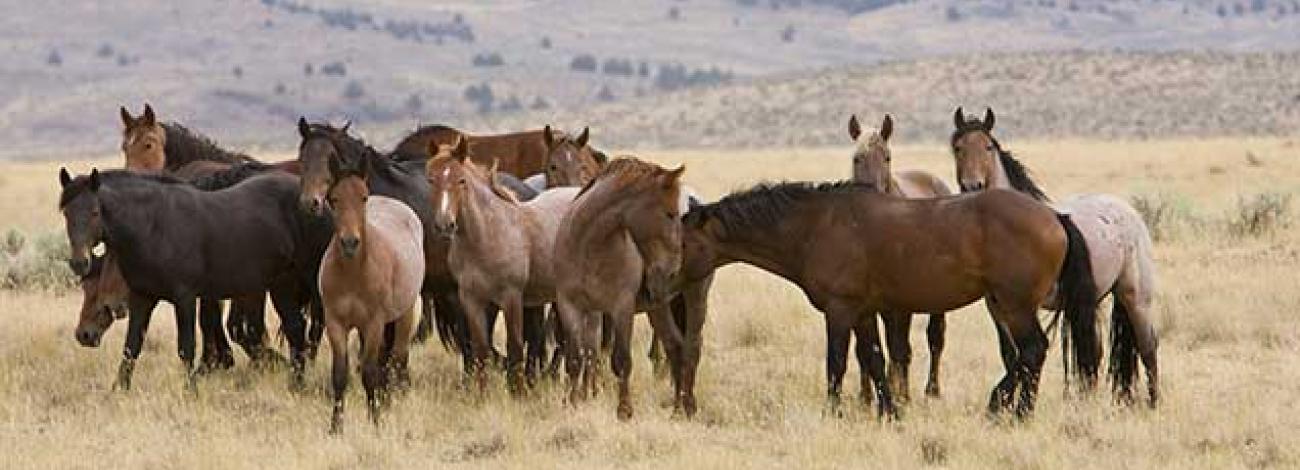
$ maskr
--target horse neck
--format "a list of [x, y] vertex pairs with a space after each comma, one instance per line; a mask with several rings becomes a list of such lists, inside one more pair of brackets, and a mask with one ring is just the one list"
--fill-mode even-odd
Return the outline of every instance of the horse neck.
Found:
[[997, 189], [1016, 190], [1011, 183], [1011, 180], [1003, 163], [1001, 154], [999, 152], [994, 159], [994, 170], [990, 181], [988, 187]]
[[489, 182], [484, 181], [477, 177], [470, 177], [468, 192], [459, 209], [458, 219], [467, 236], [457, 238], [476, 245], [492, 238], [492, 233], [504, 230], [521, 230], [520, 212], [521, 208], [517, 205], [501, 199], [492, 189]]
[[801, 244], [790, 241], [804, 239], [807, 234], [793, 229], [800, 225], [790, 217], [783, 217], [779, 223], [760, 227], [752, 226], [742, 233], [729, 233], [724, 237], [716, 238], [718, 256], [713, 265], [718, 267], [735, 262], [743, 262], [757, 267], [797, 283], [799, 274], [798, 260], [803, 259]]
[[617, 197], [617, 192], [608, 190], [603, 186], [590, 189], [587, 197], [585, 197], [581, 208], [576, 207], [570, 212], [573, 216], [568, 225], [578, 230], [578, 236], [571, 238], [568, 242], [584, 248], [575, 252], [581, 253], [601, 249], [612, 249], [618, 245], [608, 242], [611, 238], [621, 235], [626, 232], [626, 228], [622, 223], [621, 218], [616, 216], [629, 198]]

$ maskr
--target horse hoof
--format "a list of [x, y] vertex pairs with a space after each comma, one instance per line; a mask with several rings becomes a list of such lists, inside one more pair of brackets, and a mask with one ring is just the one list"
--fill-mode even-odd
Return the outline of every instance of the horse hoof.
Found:
[[936, 385], [932, 385], [926, 387], [925, 393], [928, 398], [932, 398], [936, 399], [941, 398], [940, 388]]
[[617, 416], [620, 421], [626, 421], [630, 420], [633, 416], [633, 410], [631, 404], [627, 403], [619, 403], [617, 410]]

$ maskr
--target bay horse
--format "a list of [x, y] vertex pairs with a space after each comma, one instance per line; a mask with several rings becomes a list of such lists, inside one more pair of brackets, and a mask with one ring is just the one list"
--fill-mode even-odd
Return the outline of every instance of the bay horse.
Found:
[[[1151, 309], [1156, 287], [1153, 245], [1147, 226], [1138, 212], [1123, 199], [1106, 194], [1080, 194], [1055, 205], [1056, 210], [1069, 214], [1078, 226], [1091, 251], [1092, 278], [1097, 288], [1098, 304], [1107, 293], [1114, 295], [1110, 335], [1112, 345], [1109, 373], [1116, 396], [1122, 402], [1133, 403], [1133, 387], [1137, 380], [1137, 362], [1139, 354], [1147, 372], [1149, 405], [1155, 407], [1159, 397], [1157, 352], [1158, 344]], [[1047, 204], [1051, 200], [1032, 178], [1025, 166], [1008, 151], [1004, 150], [992, 133], [996, 117], [991, 109], [987, 109], [983, 119], [966, 119], [960, 107], [954, 114], [954, 130], [950, 142], [955, 160], [957, 177], [964, 193], [994, 188], [1015, 190]], [[1087, 390], [1095, 386], [1100, 367], [1079, 362], [1080, 386]], [[1089, 339], [1069, 338], [1077, 342], [1089, 342]], [[1089, 347], [1101, 348], [1093, 341]]]
[[591, 181], [607, 162], [607, 158], [604, 153], [596, 150], [588, 144], [590, 133], [589, 128], [584, 127], [581, 133], [575, 138], [566, 133], [554, 130], [548, 125], [543, 128], [544, 142], [546, 146], [545, 168], [543, 172], [528, 177], [523, 181], [534, 189], [541, 190], [557, 187], [572, 186], [580, 187]]
[[[554, 238], [560, 219], [571, 203], [579, 188], [559, 188], [546, 191], [526, 203], [521, 203], [489, 176], [496, 172], [496, 167], [486, 171], [471, 161], [467, 140], [461, 139], [452, 149], [429, 160], [426, 166], [426, 176], [431, 186], [439, 189], [431, 194], [428, 204], [435, 209], [434, 224], [436, 231], [449, 240], [446, 263], [456, 281], [459, 298], [465, 312], [481, 312], [493, 305], [499, 306], [506, 319], [507, 343], [506, 365], [508, 385], [513, 394], [524, 393], [522, 379], [534, 377], [541, 353], [540, 343], [529, 350], [530, 360], [524, 361], [525, 322], [540, 326], [543, 305], [554, 300], [554, 279], [551, 270]], [[490, 349], [490, 333], [482, 315], [468, 315], [468, 328], [472, 345], [471, 374], [477, 381], [481, 392], [485, 391], [486, 377], [483, 367]]]
[[681, 410], [683, 396], [680, 375], [683, 336], [668, 306], [672, 281], [681, 266], [680, 179], [686, 168], [670, 170], [632, 158], [618, 158], [609, 164], [597, 178], [583, 188], [562, 220], [556, 233], [552, 275], [556, 281], [556, 308], [566, 332], [566, 352], [571, 389], [570, 400], [576, 403], [588, 391], [594, 391], [596, 355], [603, 325], [610, 322], [614, 335], [611, 363], [619, 384], [617, 415], [620, 419], [630, 419], [633, 413], [630, 396], [630, 345], [633, 316], [638, 310], [648, 310], [656, 338], [662, 339], [673, 373], [675, 409]]
[[98, 347], [103, 334], [111, 327], [114, 321], [127, 317], [127, 305], [130, 295], [130, 290], [114, 263], [110, 271], [104, 269], [111, 261], [111, 254], [106, 253], [100, 256], [91, 255], [90, 265], [86, 273], [80, 276], [79, 285], [83, 294], [83, 300], [78, 319], [78, 323], [74, 330], [74, 338], [84, 347]]
[[116, 257], [120, 271], [130, 290], [128, 333], [116, 385], [129, 390], [131, 377], [154, 308], [160, 299], [173, 304], [177, 318], [179, 354], [194, 387], [194, 334], [196, 297], [224, 298], [270, 291], [292, 350], [292, 378], [295, 386], [301, 385], [305, 346], [300, 303], [303, 273], [294, 271], [314, 250], [317, 259], [325, 244], [314, 244], [296, 209], [297, 178], [277, 172], [249, 178], [226, 189], [205, 191], [168, 176], [136, 173], [125, 170], [94, 171], [74, 179], [64, 168], [59, 177], [62, 188], [59, 203], [71, 249], [70, 265], [81, 275], [89, 271], [91, 248], [101, 243]]
[[[901, 198], [932, 198], [949, 196], [954, 194], [943, 181], [933, 174], [919, 170], [892, 172], [892, 158], [889, 143], [893, 128], [893, 118], [886, 113], [879, 130], [864, 133], [856, 115], [851, 115], [848, 124], [848, 132], [855, 145], [852, 157], [852, 180], [882, 193]], [[907, 401], [910, 393], [909, 372], [911, 353], [909, 334], [912, 312], [882, 312], [881, 318], [884, 322], [886, 342], [889, 354], [888, 380], [900, 401]], [[926, 396], [936, 397], [940, 395], [939, 374], [946, 324], [944, 312], [930, 312], [927, 334], [930, 354], [929, 376], [925, 389]], [[860, 359], [867, 357], [866, 344], [860, 337], [856, 342], [861, 374], [862, 399], [869, 400], [871, 396], [867, 364]]]
[[544, 142], [546, 131], [541, 129], [494, 135], [474, 135], [443, 125], [422, 126], [399, 142], [390, 155], [399, 160], [426, 160], [431, 156], [430, 149], [436, 149], [442, 146], [455, 146], [458, 139], [467, 139], [472, 160], [485, 167], [492, 164], [493, 160], [499, 160], [498, 170], [522, 179], [544, 171], [547, 154], [547, 149]]
[[365, 165], [358, 161], [349, 162], [349, 167], [335, 158], [330, 164], [334, 182], [328, 193], [334, 224], [334, 234], [321, 263], [318, 280], [325, 312], [326, 328], [333, 358], [332, 385], [334, 396], [330, 433], [341, 432], [344, 398], [348, 382], [348, 338], [352, 330], [357, 330], [362, 340], [362, 377], [372, 422], [378, 426], [380, 406], [386, 400], [389, 370], [393, 372], [401, 385], [409, 381], [407, 369], [410, 342], [416, 319], [412, 311], [420, 292], [425, 274], [422, 225], [414, 211], [401, 201], [378, 195], [370, 198]]
[[1087, 247], [1068, 217], [1060, 216], [1028, 197], [1008, 190], [932, 199], [901, 199], [882, 194], [867, 186], [853, 182], [815, 183], [762, 184], [745, 191], [732, 193], [717, 202], [692, 208], [683, 219], [684, 280], [701, 279], [722, 265], [738, 262], [749, 263], [798, 285], [826, 321], [828, 397], [833, 410], [838, 407], [850, 333], [869, 340], [866, 357], [880, 416], [897, 416], [885, 379], [875, 312], [951, 311], [986, 296], [994, 299], [994, 321], [1015, 341], [1014, 362], [993, 390], [988, 411], [998, 413], [1012, 407], [1013, 395], [1019, 391], [1014, 413], [1022, 418], [1032, 413], [1047, 342], [1035, 312], [1058, 281], [1068, 324], [1083, 331], [1094, 327]]

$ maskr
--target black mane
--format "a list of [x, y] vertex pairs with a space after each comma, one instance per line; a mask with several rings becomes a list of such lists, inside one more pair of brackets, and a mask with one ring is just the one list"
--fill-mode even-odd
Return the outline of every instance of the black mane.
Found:
[[950, 139], [950, 147], [955, 150], [957, 141], [963, 136], [972, 132], [985, 132], [992, 143], [1012, 187], [1016, 190], [1026, 194], [1040, 201], [1046, 202], [1051, 200], [1031, 177], [1028, 169], [1008, 151], [1003, 149], [998, 141], [991, 133], [987, 133], [983, 124], [979, 119], [967, 119], [964, 125], [955, 130]]
[[189, 183], [201, 191], [213, 191], [227, 188], [235, 185], [253, 176], [258, 175], [275, 168], [271, 165], [251, 160], [234, 165], [229, 168], [193, 180]]
[[344, 159], [342, 163], [344, 167], [357, 168], [361, 165], [366, 165], [366, 170], [369, 175], [373, 176], [377, 174], [390, 175], [395, 172], [408, 173], [406, 169], [398, 164], [404, 161], [389, 158], [362, 140], [347, 133], [345, 129], [336, 128], [328, 124], [320, 123], [313, 123], [308, 126], [310, 137], [325, 138], [331, 142], [340, 158]]
[[246, 155], [226, 150], [217, 145], [214, 141], [207, 137], [192, 131], [176, 122], [161, 124], [166, 133], [164, 150], [165, 156], [164, 169], [174, 171], [189, 163], [197, 161], [210, 161], [234, 164], [253, 160]]
[[734, 233], [773, 225], [779, 222], [795, 203], [818, 195], [852, 193], [869, 193], [874, 192], [869, 186], [849, 180], [818, 183], [802, 182], [761, 183], [749, 189], [731, 193], [714, 203], [692, 207], [683, 220], [687, 223], [693, 223], [703, 217], [715, 218], [720, 221], [727, 233]]

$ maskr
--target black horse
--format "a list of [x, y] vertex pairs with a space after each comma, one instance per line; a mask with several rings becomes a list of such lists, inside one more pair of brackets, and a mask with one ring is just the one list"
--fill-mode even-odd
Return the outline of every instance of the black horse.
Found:
[[[90, 249], [101, 242], [117, 256], [120, 270], [131, 290], [126, 346], [116, 385], [129, 389], [134, 360], [138, 357], [153, 310], [160, 299], [173, 304], [177, 318], [179, 356], [187, 370], [190, 386], [194, 386], [195, 310], [197, 297], [226, 298], [270, 292], [292, 352], [292, 376], [296, 387], [301, 385], [305, 358], [305, 327], [301, 313], [303, 300], [315, 289], [315, 270], [332, 231], [317, 219], [305, 218], [297, 208], [298, 181], [294, 176], [275, 171], [245, 179], [224, 190], [206, 191], [169, 176], [138, 174], [119, 169], [72, 178], [65, 169], [60, 172], [62, 191], [59, 202], [71, 248], [71, 267], [81, 273], [89, 266]], [[238, 166], [234, 171], [250, 175], [259, 173]]]
[[[432, 189], [425, 175], [425, 166], [430, 156], [407, 155], [400, 159], [381, 153], [361, 140], [349, 135], [347, 126], [340, 128], [321, 123], [310, 123], [300, 118], [298, 125], [301, 140], [298, 157], [301, 167], [301, 184], [300, 203], [302, 210], [311, 215], [327, 213], [326, 193], [333, 182], [328, 163], [335, 160], [347, 167], [365, 168], [371, 193], [400, 200], [412, 208], [424, 226], [424, 251], [426, 259], [426, 276], [422, 294], [422, 316], [416, 332], [416, 340], [428, 338], [435, 325], [444, 345], [454, 348], [467, 358], [470, 345], [468, 327], [457, 297], [457, 288], [446, 262], [448, 243], [433, 226], [433, 211], [429, 204]], [[531, 361], [536, 365], [541, 363], [544, 335], [543, 325], [539, 321], [526, 326]], [[507, 175], [498, 174], [497, 178], [526, 200], [536, 195]], [[496, 308], [488, 308], [489, 326], [497, 316]], [[538, 315], [529, 318], [542, 318]]]

